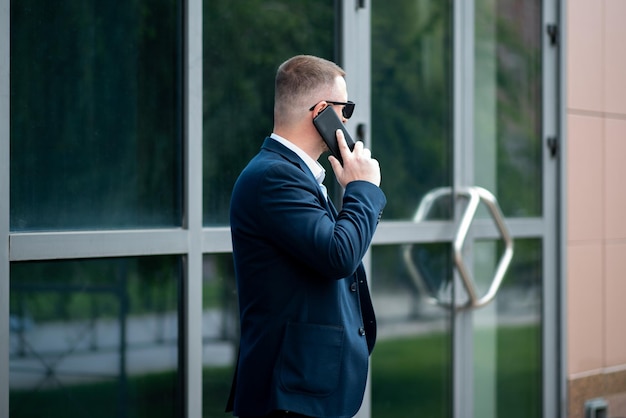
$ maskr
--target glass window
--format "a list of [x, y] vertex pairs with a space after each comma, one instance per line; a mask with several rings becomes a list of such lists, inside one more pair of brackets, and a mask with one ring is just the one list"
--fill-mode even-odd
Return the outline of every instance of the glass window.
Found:
[[236, 362], [239, 343], [239, 317], [234, 268], [232, 254], [210, 254], [203, 257], [203, 329], [202, 333], [203, 347], [203, 416], [209, 418], [221, 418], [225, 416], [224, 409], [230, 392], [234, 369]]
[[542, 212], [542, 106], [542, 95], [541, 42], [542, 36], [541, 1], [536, 0], [523, 2], [476, 0], [475, 48], [475, 154], [475, 184], [486, 188], [495, 194], [505, 216], [514, 217], [540, 216]]
[[451, 249], [448, 243], [372, 246], [372, 273], [370, 281], [373, 292], [372, 298], [377, 318], [377, 340], [371, 363], [372, 401], [372, 417], [376, 418], [420, 416], [438, 418], [448, 418], [452, 412], [452, 357], [451, 314], [445, 309], [430, 302], [431, 297], [435, 295], [441, 299], [450, 298], [449, 287], [452, 272]]
[[[473, 326], [474, 392], [474, 417], [542, 417], [542, 306], [543, 302], [542, 279], [542, 258], [543, 244], [541, 239], [517, 239], [515, 243], [515, 253], [508, 271], [494, 300], [491, 304], [474, 311]], [[492, 240], [478, 240], [474, 246], [474, 272], [479, 294], [484, 294], [491, 281], [502, 253], [502, 243]]]
[[172, 417], [180, 415], [181, 390], [179, 368], [179, 325], [181, 262], [179, 256], [12, 263], [11, 267], [10, 304], [10, 415], [15, 418], [40, 416], [55, 417], [91, 417], [136, 416]]
[[182, 216], [181, 133], [181, 79], [181, 2], [170, 0], [123, 2], [118, 1], [42, 2], [28, 0], [11, 2], [11, 229], [15, 231], [34, 230], [147, 227], [180, 225]]
[[[297, 54], [312, 54], [334, 61], [335, 33], [334, 1], [330, 0], [278, 0], [270, 2], [256, 0], [222, 1], [203, 1], [203, 44], [204, 52], [203, 71], [204, 100], [203, 137], [204, 189], [203, 208], [205, 225], [228, 225], [230, 197], [235, 180], [247, 163], [258, 151], [265, 137], [271, 133], [273, 126], [274, 79], [278, 64]], [[328, 164], [326, 184], [331, 195], [336, 187]]]
[[[451, 186], [452, 148], [453, 131], [452, 122], [452, 61], [451, 28], [452, 7], [449, 1], [434, 0], [388, 1], [377, 0], [371, 2], [372, 60], [372, 146], [374, 156], [379, 160], [383, 176], [382, 187], [388, 197], [383, 219], [390, 220], [403, 220], [412, 219], [423, 197], [433, 189]], [[439, 203], [448, 206], [435, 217], [446, 219], [450, 217], [449, 200], [442, 199]]]

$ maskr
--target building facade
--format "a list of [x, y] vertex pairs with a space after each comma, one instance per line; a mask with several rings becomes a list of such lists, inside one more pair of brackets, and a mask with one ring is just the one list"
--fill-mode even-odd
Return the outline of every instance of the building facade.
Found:
[[626, 37], [626, 32], [620, 21], [626, 13], [626, 2], [610, 0], [595, 2], [573, 0], [568, 2], [567, 25], [567, 128], [568, 134], [567, 181], [567, 284], [568, 374], [570, 417], [583, 417], [583, 405], [587, 400], [602, 397], [608, 405], [608, 416], [626, 416], [626, 334], [621, 320], [626, 313], [622, 299], [626, 292], [625, 258], [626, 254], [626, 226], [622, 215], [626, 210], [626, 189], [621, 181], [626, 173], [620, 158], [626, 154], [626, 84], [623, 76], [626, 72], [626, 53], [621, 45]]
[[[337, 61], [347, 72], [348, 94], [358, 104], [347, 128], [370, 147], [381, 165], [388, 204], [365, 262], [378, 318], [378, 341], [370, 363], [370, 382], [359, 417], [423, 416], [463, 418], [548, 417], [626, 416], [626, 335], [620, 320], [625, 316], [626, 192], [621, 180], [626, 174], [626, 58], [623, 0], [342, 0], [192, 0], [47, 2], [0, 0], [0, 416], [142, 416], [223, 417], [238, 341], [237, 305], [228, 220], [230, 191], [239, 172], [272, 129], [273, 79], [278, 64], [297, 53], [313, 54]], [[341, 192], [326, 161], [326, 184], [336, 205], [341, 206]]]

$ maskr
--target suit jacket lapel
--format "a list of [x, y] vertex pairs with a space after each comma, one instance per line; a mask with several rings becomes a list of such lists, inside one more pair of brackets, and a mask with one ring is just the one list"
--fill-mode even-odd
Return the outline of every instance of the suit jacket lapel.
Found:
[[[317, 181], [306, 165], [297, 154], [270, 137], [267, 137], [264, 142], [262, 148], [278, 153], [283, 156], [291, 162], [299, 166], [301, 170], [309, 175], [313, 182], [317, 185]], [[332, 218], [336, 220], [338, 215], [337, 211], [330, 199], [326, 199], [320, 187], [318, 187], [318, 197]]]

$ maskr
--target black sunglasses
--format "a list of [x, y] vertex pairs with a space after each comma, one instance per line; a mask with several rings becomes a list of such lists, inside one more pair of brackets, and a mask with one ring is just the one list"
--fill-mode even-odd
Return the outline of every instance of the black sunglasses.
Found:
[[[344, 118], [349, 119], [352, 115], [354, 111], [355, 107], [355, 103], [351, 101], [344, 102], [340, 102], [334, 101], [326, 100], [324, 101], [332, 105], [341, 105], [345, 106], [342, 109], [342, 114]], [[320, 103], [318, 102], [309, 109], [309, 111], [313, 111], [316, 105]]]

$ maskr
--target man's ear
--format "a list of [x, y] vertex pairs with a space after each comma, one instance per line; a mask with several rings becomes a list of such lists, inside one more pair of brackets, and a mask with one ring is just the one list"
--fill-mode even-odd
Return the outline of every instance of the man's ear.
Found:
[[320, 114], [328, 105], [326, 101], [322, 101], [315, 105], [315, 106], [312, 113], [314, 118]]

